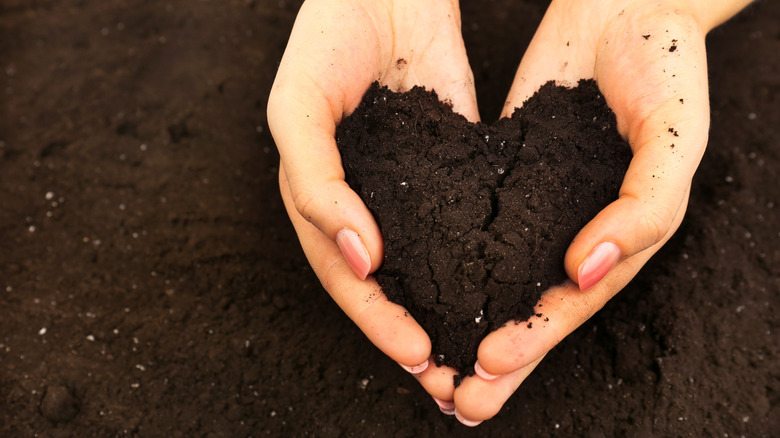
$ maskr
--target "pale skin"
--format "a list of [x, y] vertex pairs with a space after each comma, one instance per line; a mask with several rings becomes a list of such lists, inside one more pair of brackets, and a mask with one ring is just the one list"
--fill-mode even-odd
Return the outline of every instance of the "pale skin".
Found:
[[379, 267], [384, 257], [382, 235], [367, 208], [346, 183], [334, 135], [340, 119], [354, 111], [370, 84], [375, 81], [401, 92], [419, 84], [433, 90], [471, 121], [479, 120], [474, 85], [460, 31], [460, 11], [456, 0], [382, 1], [344, 0], [310, 0], [301, 8], [267, 105], [269, 124], [280, 153], [280, 186], [285, 206], [312, 267], [328, 293], [378, 348], [412, 373], [444, 411], [470, 427], [494, 416], [550, 349], [590, 317], [627, 284], [679, 226], [685, 211], [691, 180], [706, 147], [709, 125], [709, 106], [704, 36], [750, 2], [745, 0], [673, 0], [667, 1], [553, 0], [519, 66], [502, 115], [507, 117], [547, 80], [574, 86], [580, 78], [594, 78], [617, 117], [619, 133], [628, 140], [634, 155], [617, 200], [605, 208], [575, 237], [563, 261], [570, 281], [546, 291], [541, 301], [547, 321], [533, 319], [533, 326], [509, 324], [485, 337], [478, 351], [478, 375], [465, 378], [457, 390], [453, 385], [453, 369], [428, 365], [431, 348], [429, 337], [403, 308], [388, 301], [370, 273]]

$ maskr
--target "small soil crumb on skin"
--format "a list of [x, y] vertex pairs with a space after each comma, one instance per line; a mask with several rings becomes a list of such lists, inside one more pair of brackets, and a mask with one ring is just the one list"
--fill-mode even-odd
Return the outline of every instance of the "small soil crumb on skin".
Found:
[[[438, 100], [436, 95], [418, 87], [400, 95], [374, 83], [355, 112], [344, 120], [336, 132], [348, 183], [361, 197], [376, 218], [385, 239], [385, 262], [374, 275], [389, 299], [404, 306], [431, 337], [436, 365], [450, 365], [463, 375], [472, 375], [479, 342], [491, 331], [511, 320], [524, 321], [531, 317], [543, 291], [567, 279], [563, 267], [564, 254], [574, 236], [594, 215], [615, 198], [631, 157], [630, 147], [617, 134], [615, 118], [593, 80], [583, 80], [573, 89], [546, 84], [508, 119], [502, 119], [492, 125], [471, 123]], [[475, 315], [483, 315], [476, 325]]]
[[647, 40], [652, 36], [649, 34], [645, 35], [642, 35], [642, 37], [646, 40]]
[[48, 420], [54, 423], [62, 423], [70, 421], [76, 416], [79, 411], [78, 402], [68, 388], [61, 386], [49, 386], [46, 390], [43, 396], [39, 407], [42, 415]]

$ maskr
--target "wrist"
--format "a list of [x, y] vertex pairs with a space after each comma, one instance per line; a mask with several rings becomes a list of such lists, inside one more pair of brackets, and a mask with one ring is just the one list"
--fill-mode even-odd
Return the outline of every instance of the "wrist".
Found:
[[703, 30], [707, 33], [714, 28], [728, 20], [752, 2], [754, 0], [686, 0], [687, 8], [698, 20]]
[[629, 0], [614, 0], [610, 1], [596, 0], [588, 2], [581, 0], [552, 0], [551, 7], [557, 7], [559, 12], [566, 13], [577, 7], [583, 7], [592, 14], [592, 18], [604, 18], [608, 19], [632, 10], [637, 11], [646, 11], [650, 8], [659, 8], [689, 15], [696, 20], [706, 33], [729, 19], [750, 4], [754, 0]]

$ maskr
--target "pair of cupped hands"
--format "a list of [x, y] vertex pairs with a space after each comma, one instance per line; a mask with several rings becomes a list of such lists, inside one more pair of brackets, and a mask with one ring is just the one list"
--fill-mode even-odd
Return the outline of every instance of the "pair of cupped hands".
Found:
[[[453, 384], [454, 369], [432, 365], [430, 337], [402, 307], [387, 300], [371, 274], [383, 263], [383, 240], [376, 222], [357, 194], [346, 183], [335, 136], [336, 126], [358, 106], [365, 91], [375, 81], [401, 92], [418, 85], [434, 90], [472, 123], [479, 120], [473, 77], [462, 38], [459, 6], [457, 0], [308, 0], [300, 10], [269, 98], [268, 122], [280, 154], [279, 180], [284, 203], [312, 268], [329, 294], [375, 345], [414, 376], [444, 412], [453, 415], [470, 427], [494, 416], [550, 349], [595, 313], [633, 278], [644, 263], [667, 241], [680, 224], [686, 208], [692, 177], [704, 152], [708, 138], [709, 110], [705, 34], [747, 4], [746, 0], [553, 0], [520, 64], [501, 116], [508, 116], [549, 79], [572, 87], [581, 78], [594, 78], [617, 118], [618, 130], [631, 146], [634, 155], [616, 201], [611, 203], [577, 234], [563, 260], [570, 281], [546, 291], [541, 300], [549, 321], [541, 325], [509, 324], [489, 334], [480, 344], [474, 376], [464, 378], [456, 389]], [[506, 29], [506, 38], [512, 38], [512, 29]]]

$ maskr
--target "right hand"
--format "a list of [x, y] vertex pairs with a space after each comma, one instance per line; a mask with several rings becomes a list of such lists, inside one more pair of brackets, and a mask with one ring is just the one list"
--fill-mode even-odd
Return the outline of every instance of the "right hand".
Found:
[[443, 411], [452, 411], [454, 389], [451, 368], [427, 367], [431, 351], [430, 339], [416, 321], [399, 305], [389, 302], [370, 273], [379, 267], [384, 257], [382, 235], [372, 215], [359, 197], [346, 183], [335, 136], [336, 127], [344, 116], [354, 111], [372, 82], [377, 81], [395, 91], [406, 91], [417, 84], [436, 91], [440, 99], [451, 102], [455, 111], [472, 121], [479, 120], [473, 80], [460, 30], [460, 13], [456, 0], [407, 1], [309, 0], [302, 6], [280, 65], [268, 102], [268, 123], [280, 153], [279, 181], [284, 203], [310, 264], [326, 290], [341, 308], [379, 349], [416, 376], [423, 386], [439, 403]]

